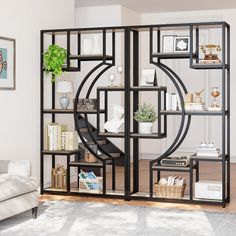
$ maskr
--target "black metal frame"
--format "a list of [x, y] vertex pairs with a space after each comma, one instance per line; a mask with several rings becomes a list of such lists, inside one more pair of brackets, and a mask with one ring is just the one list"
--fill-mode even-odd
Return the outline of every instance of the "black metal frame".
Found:
[[[49, 191], [44, 188], [44, 155], [52, 155], [52, 166], [55, 167], [55, 155], [66, 155], [68, 160], [67, 165], [68, 170], [75, 164], [69, 162], [71, 153], [48, 152], [43, 149], [44, 125], [44, 114], [51, 114], [53, 123], [56, 119], [56, 114], [74, 114], [74, 119], [75, 125], [81, 140], [88, 150], [100, 160], [102, 165], [93, 167], [102, 169], [104, 178], [103, 187], [103, 194], [94, 194], [91, 196], [116, 197], [122, 197], [126, 200], [135, 199], [146, 199], [156, 201], [171, 202], [219, 204], [225, 207], [227, 202], [230, 202], [230, 26], [225, 22], [203, 22], [199, 23], [190, 23], [154, 25], [107, 27], [68, 29], [62, 29], [42, 30], [40, 37], [40, 63], [41, 117], [40, 121], [41, 129], [40, 143], [41, 155], [40, 161], [41, 187], [41, 194], [45, 193], [90, 196], [87, 194], [70, 192], [69, 181], [69, 170], [68, 173], [67, 192]], [[153, 173], [157, 170], [157, 180], [159, 180], [162, 171], [169, 170], [160, 167], [160, 161], [165, 157], [170, 155], [177, 150], [187, 135], [190, 125], [192, 116], [218, 116], [222, 117], [222, 159], [191, 158], [189, 168], [183, 169], [172, 168], [173, 171], [182, 171], [190, 173], [190, 194], [189, 199], [164, 199], [153, 197]], [[124, 195], [115, 195], [107, 194], [106, 189], [106, 165], [112, 163], [112, 170], [113, 174], [112, 183], [112, 189], [115, 190], [115, 171], [114, 158], [99, 146], [89, 130], [88, 115], [89, 113], [77, 111], [77, 103], [85, 83], [98, 69], [103, 68], [93, 80], [85, 97], [89, 98], [91, 92], [101, 75], [110, 68], [115, 65], [115, 38], [116, 32], [124, 32], [124, 55], [125, 81], [124, 88], [108, 87], [97, 87], [97, 100], [100, 101], [100, 93], [104, 91], [105, 106], [102, 110], [98, 101], [98, 110], [90, 113], [97, 115], [97, 123], [98, 135], [108, 137], [125, 138], [124, 149], [125, 152], [124, 165], [125, 170], [124, 175]], [[63, 34], [67, 36], [67, 67], [63, 69], [66, 71], [80, 71], [81, 67], [81, 61], [100, 61], [100, 63], [88, 73], [82, 81], [75, 96], [74, 110], [61, 110], [55, 109], [55, 87], [53, 83], [52, 88], [52, 109], [44, 109], [44, 74], [43, 65], [44, 35], [48, 34], [52, 36], [52, 44], [55, 44], [55, 36]], [[191, 69], [217, 69], [222, 71], [222, 111], [208, 112], [202, 111], [198, 112], [192, 111], [185, 111], [184, 106], [184, 95], [188, 92], [180, 77], [170, 68], [162, 63], [162, 59], [182, 59], [185, 58], [189, 59]], [[165, 138], [167, 134], [167, 116], [172, 116], [176, 115], [181, 116], [181, 122], [176, 138], [170, 146], [161, 156], [154, 160], [150, 161], [150, 193], [149, 197], [137, 196], [139, 189], [139, 139], [146, 138], [150, 139], [155, 138]], [[149, 54], [150, 64], [154, 65], [165, 73], [175, 86], [180, 98], [182, 109], [181, 111], [166, 111], [166, 87], [139, 87], [139, 31], [145, 31], [149, 32], [150, 40], [150, 47]], [[196, 170], [196, 181], [199, 180], [199, 165], [201, 161], [217, 161], [222, 163], [222, 201], [200, 201], [193, 198], [193, 170]], [[138, 109], [140, 91], [158, 91], [158, 133], [154, 135], [138, 135], [138, 123], [133, 120], [133, 130], [131, 133], [130, 118], [131, 107], [130, 105], [131, 91], [133, 95], [133, 110]], [[222, 27], [222, 63], [218, 65], [203, 65], [199, 64], [199, 31], [203, 27]], [[124, 133], [114, 134], [106, 132], [100, 134], [100, 113], [104, 112], [106, 121], [108, 118], [107, 112], [108, 106], [108, 92], [113, 92], [119, 91], [124, 93], [125, 115]], [[180, 27], [184, 27], [189, 30], [190, 40], [190, 52], [181, 54], [171, 53], [162, 53], [160, 45], [161, 30]], [[86, 33], [99, 32], [103, 34], [103, 50], [102, 55], [80, 55], [81, 34]], [[86, 143], [80, 130], [78, 119], [82, 114], [85, 119], [87, 128], [94, 143], [96, 143], [103, 157], [96, 154]], [[77, 35], [78, 43], [77, 55], [70, 55], [70, 38], [71, 34]], [[133, 190], [131, 190], [130, 177], [130, 142], [133, 138]], [[112, 33], [112, 55], [106, 55], [107, 51], [107, 42], [106, 37], [107, 33]], [[155, 30], [157, 34], [157, 52], [153, 52], [153, 33]], [[70, 60], [77, 60], [79, 66], [75, 67], [70, 67]], [[131, 77], [130, 73], [131, 69], [133, 70], [133, 83], [131, 86]], [[193, 43], [194, 31], [195, 33], [195, 52]], [[162, 106], [161, 100], [164, 94], [164, 102]], [[133, 55], [131, 55], [131, 44], [133, 48]], [[133, 69], [131, 66], [131, 59], [133, 62]], [[74, 154], [79, 154], [77, 149]]]

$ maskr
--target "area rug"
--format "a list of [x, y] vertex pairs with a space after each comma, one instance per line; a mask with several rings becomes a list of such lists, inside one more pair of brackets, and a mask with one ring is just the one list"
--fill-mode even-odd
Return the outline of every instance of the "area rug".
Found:
[[116, 205], [100, 203], [77, 202], [63, 201], [48, 201], [40, 204], [39, 208], [38, 217], [36, 220], [31, 219], [31, 212], [29, 211], [7, 219], [0, 222], [0, 236], [49, 236], [53, 235], [58, 236], [110, 236], [116, 235], [141, 236], [219, 236], [236, 236], [236, 214], [232, 214], [192, 211], [185, 211], [173, 209], [163, 209], [148, 207], [120, 205]]

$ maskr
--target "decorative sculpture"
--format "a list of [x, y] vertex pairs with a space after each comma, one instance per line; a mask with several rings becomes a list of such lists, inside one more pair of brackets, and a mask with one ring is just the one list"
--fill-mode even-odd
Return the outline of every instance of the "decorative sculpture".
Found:
[[119, 132], [119, 130], [124, 122], [124, 108], [119, 105], [114, 104], [113, 106], [113, 110], [112, 119], [108, 121], [104, 124], [104, 127], [108, 132], [117, 133]]

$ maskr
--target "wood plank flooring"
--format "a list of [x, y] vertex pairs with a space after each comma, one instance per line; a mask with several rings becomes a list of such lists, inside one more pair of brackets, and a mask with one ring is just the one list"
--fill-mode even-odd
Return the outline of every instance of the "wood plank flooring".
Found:
[[[166, 203], [147, 201], [134, 200], [130, 201], [125, 201], [122, 199], [109, 199], [89, 197], [71, 196], [47, 195], [43, 195], [40, 197], [40, 201], [55, 200], [78, 201], [83, 202], [97, 202], [114, 204], [127, 205], [144, 206], [164, 208], [175, 208], [189, 210], [201, 210], [208, 211], [225, 212], [236, 213], [236, 162], [231, 165], [231, 201], [226, 208], [222, 208], [221, 206], [209, 205], [184, 204]], [[220, 164], [207, 162], [201, 162], [200, 171], [200, 179], [205, 180], [220, 180], [221, 167]], [[140, 160], [140, 179], [139, 177], [140, 185], [140, 191], [148, 191], [149, 185], [149, 160]], [[124, 186], [123, 167], [117, 167], [116, 172], [116, 190], [123, 190]], [[111, 189], [111, 170], [112, 169], [108, 168], [107, 173], [107, 187]], [[161, 172], [164, 174], [161, 176], [173, 175], [173, 172], [170, 173], [166, 172]], [[188, 180], [188, 175], [181, 173], [176, 173], [177, 175], [185, 176]], [[186, 188], [185, 193], [188, 193], [188, 188]], [[132, 175], [131, 177], [131, 184], [132, 182]]]

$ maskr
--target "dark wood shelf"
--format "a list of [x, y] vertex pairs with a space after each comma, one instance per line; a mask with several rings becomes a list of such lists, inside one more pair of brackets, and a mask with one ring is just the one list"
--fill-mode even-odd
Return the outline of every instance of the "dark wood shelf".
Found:
[[56, 155], [70, 155], [79, 153], [79, 150], [77, 149], [75, 150], [58, 150], [54, 151], [48, 150], [43, 150], [42, 153], [44, 154], [46, 154], [53, 155], [51, 154]]
[[163, 86], [131, 86], [130, 89], [132, 91], [167, 91], [167, 87]]
[[[185, 110], [185, 115], [206, 116], [223, 116], [223, 111], [193, 111]], [[161, 110], [160, 113], [162, 115], [182, 115], [182, 111], [178, 111], [166, 110]], [[228, 115], [228, 113], [226, 110], [225, 115]]]
[[[167, 89], [167, 87], [163, 86], [131, 86], [130, 89], [130, 91], [166, 91]], [[104, 91], [125, 91], [125, 88], [123, 87], [113, 86], [115, 87], [109, 86], [105, 87], [98, 87], [97, 90]]]
[[[182, 172], [189, 172], [191, 171], [190, 166], [183, 167], [181, 166], [175, 166], [177, 167], [170, 166], [154, 165], [152, 167], [153, 170], [167, 171]], [[196, 165], [194, 165], [193, 168], [194, 170], [196, 167]]]
[[92, 54], [88, 55], [71, 55], [70, 54], [69, 59], [73, 60], [86, 61], [99, 61], [104, 59], [105, 57], [105, 60], [112, 60], [113, 58], [112, 56], [108, 55], [103, 56], [103, 54]]
[[[50, 114], [73, 114], [74, 112], [74, 110], [72, 109], [65, 109], [67, 110], [63, 109], [45, 109], [44, 108], [43, 113]], [[97, 110], [77, 110], [77, 113], [84, 114], [97, 114]], [[98, 112], [101, 113], [105, 113], [105, 111], [106, 110], [102, 109]]]
[[[134, 133], [130, 133], [130, 137], [132, 138], [149, 139], [159, 139], [166, 138], [166, 134], [164, 134], [158, 135], [158, 133], [146, 134]], [[104, 132], [105, 133], [100, 132], [102, 133], [99, 133], [99, 136], [103, 137], [124, 138], [125, 136], [124, 132], [116, 133]]]
[[77, 161], [73, 161], [68, 164], [72, 167], [84, 166], [82, 167], [98, 167], [102, 168], [103, 167], [103, 163], [102, 162], [98, 160], [98, 162], [94, 163], [85, 162], [84, 160], [81, 160]]
[[[207, 64], [201, 63], [195, 63], [191, 65], [191, 68], [196, 69], [223, 69], [223, 65], [220, 63], [215, 64], [205, 63]], [[226, 64], [225, 67], [227, 69], [229, 68], [228, 64]]]
[[190, 58], [190, 54], [188, 51], [187, 53], [183, 52], [172, 52], [168, 53], [154, 53], [153, 52], [152, 57], [154, 57], [162, 59], [186, 59]]

